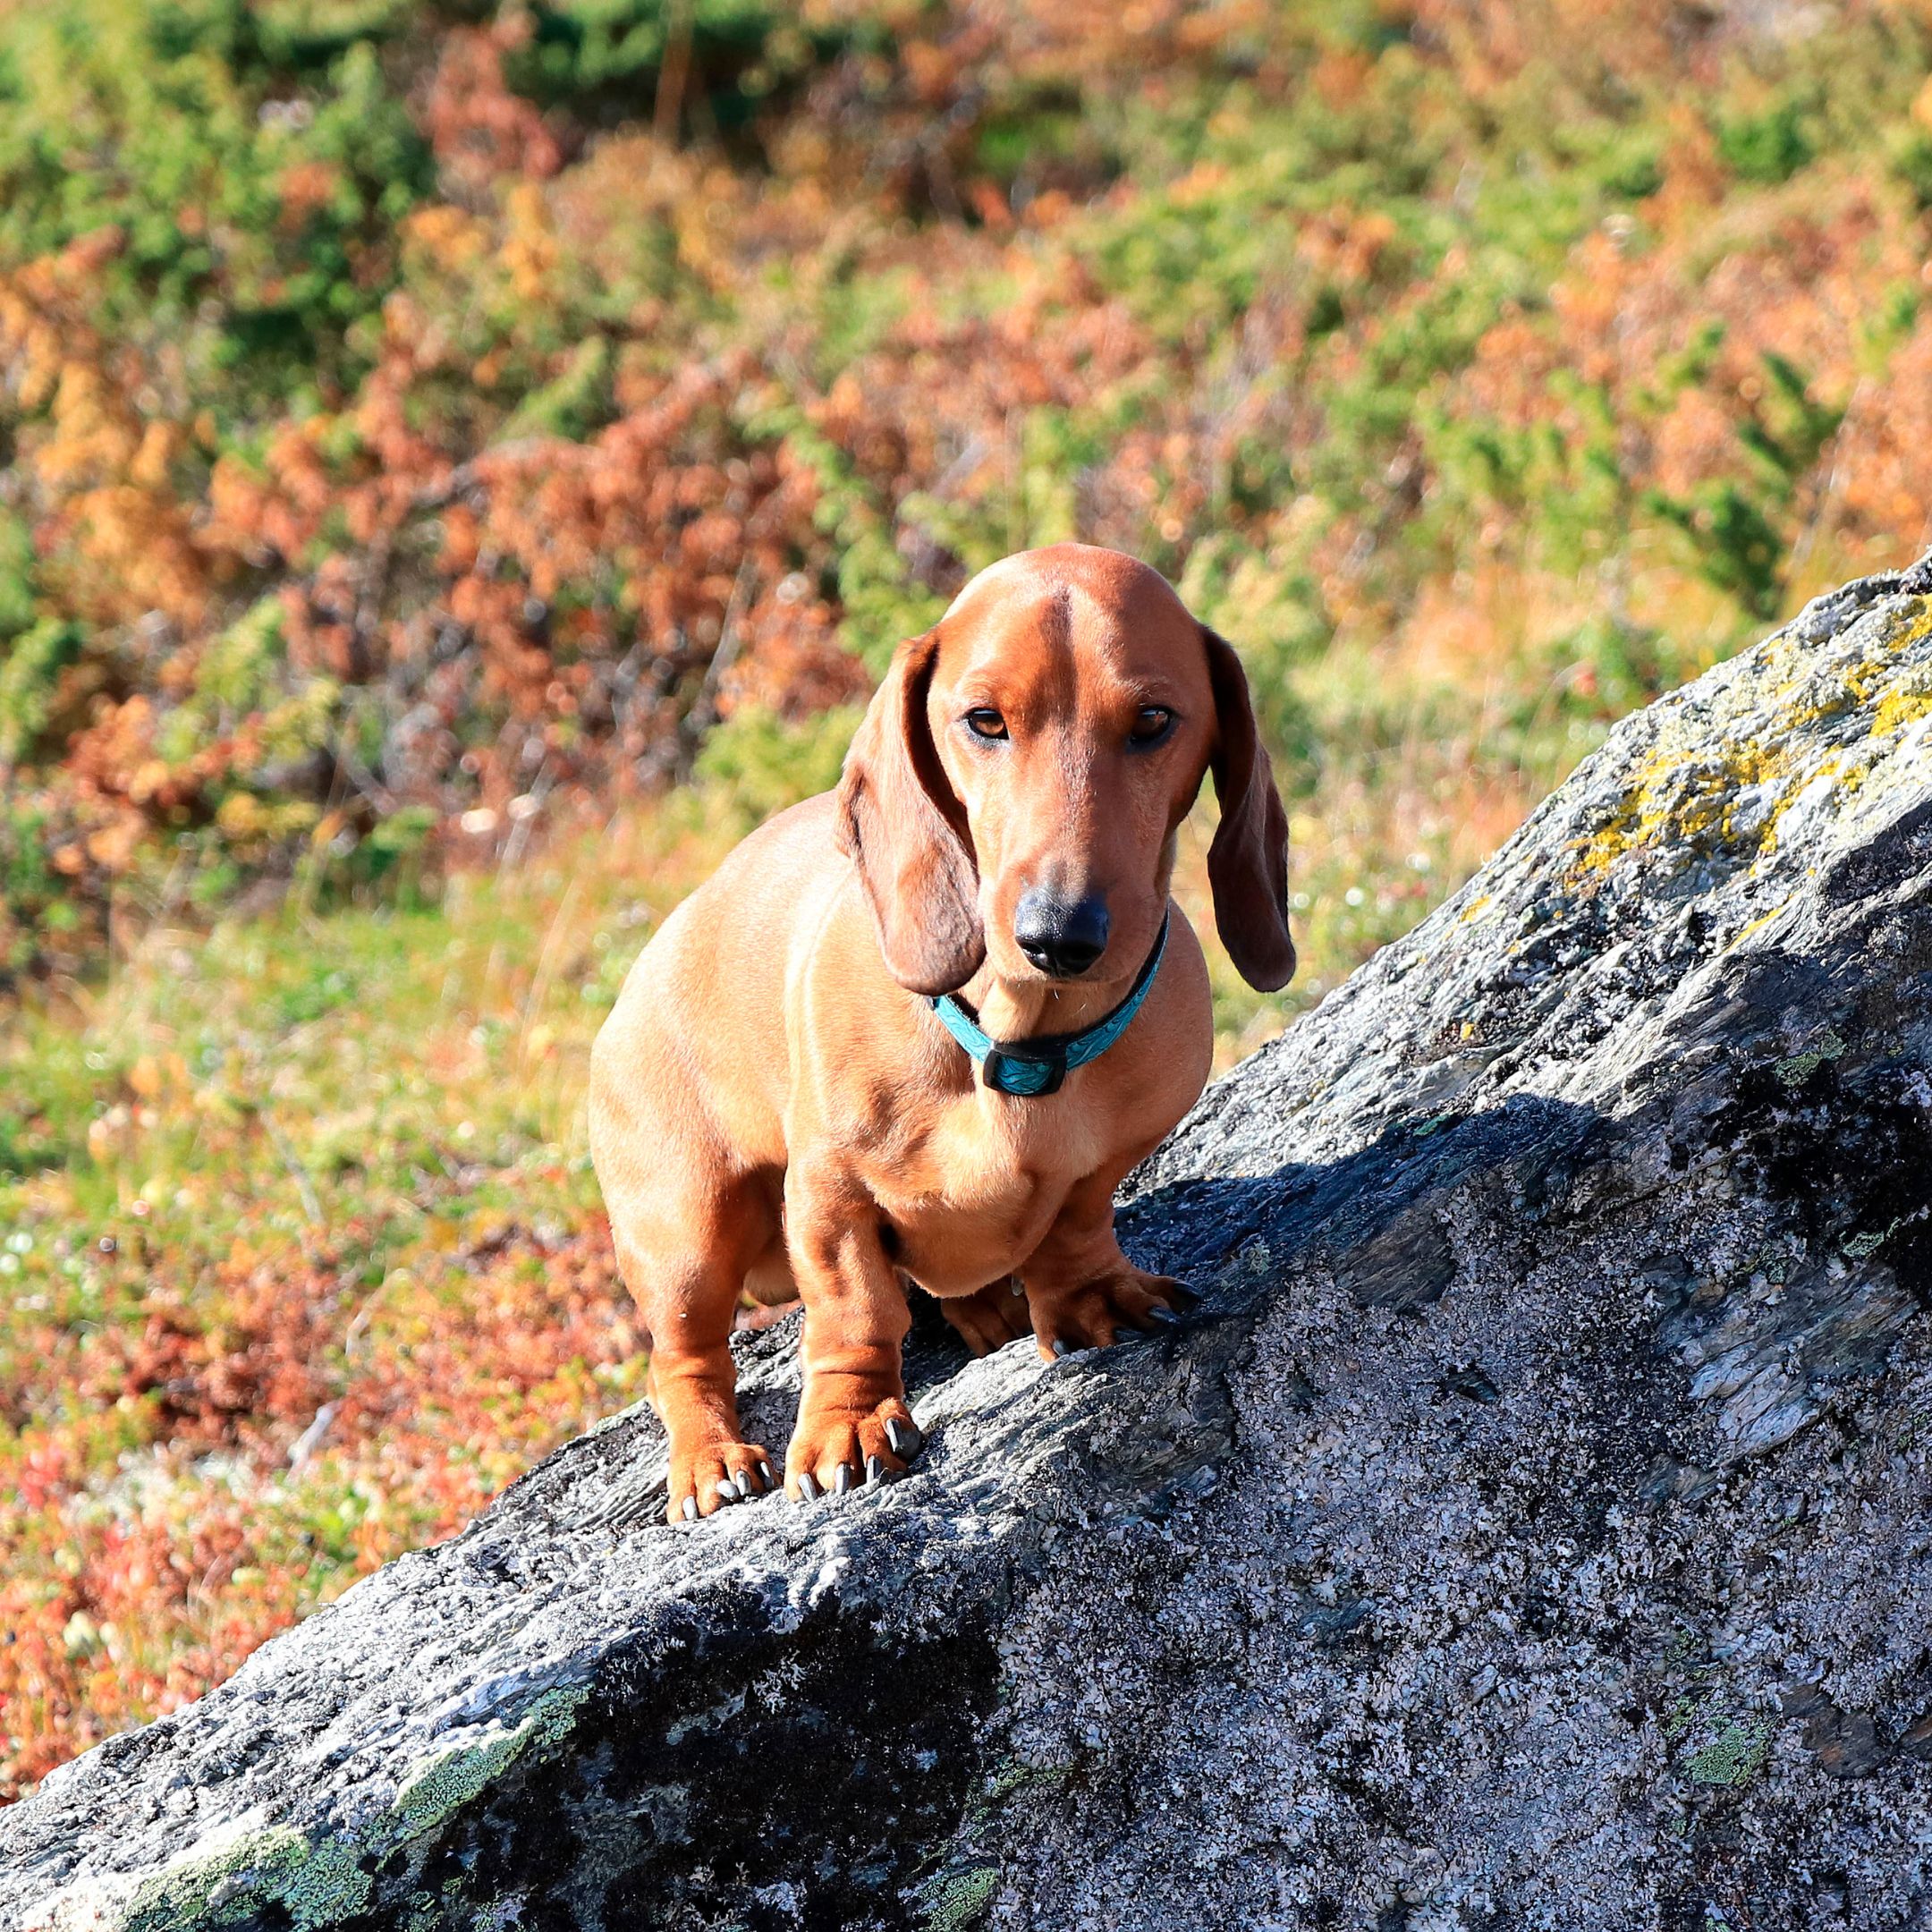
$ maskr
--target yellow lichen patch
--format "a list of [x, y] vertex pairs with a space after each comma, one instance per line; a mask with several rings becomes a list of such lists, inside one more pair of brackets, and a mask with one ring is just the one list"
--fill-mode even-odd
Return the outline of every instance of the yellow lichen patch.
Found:
[[1819, 785], [1835, 784], [1841, 790], [1852, 791], [1861, 783], [1862, 773], [1847, 768], [1843, 756], [1835, 754], [1812, 769], [1801, 774], [1797, 781], [1786, 789], [1766, 820], [1758, 856], [1761, 863], [1776, 853], [1780, 847], [1783, 819]]
[[[1811, 728], [1862, 708], [1871, 714], [1867, 743], [1893, 738], [1932, 715], [1932, 669], [1902, 668], [1899, 656], [1932, 635], [1932, 598], [1919, 598], [1911, 612], [1902, 612], [1885, 640], [1881, 656], [1783, 687], [1784, 704], [1770, 732], [1732, 742], [1715, 758], [1688, 767], [1678, 761], [1667, 734], [1632, 777], [1614, 809], [1594, 834], [1579, 844], [1568, 875], [1572, 885], [1604, 877], [1630, 852], [1642, 847], [1745, 848], [1760, 860], [1779, 850], [1779, 821], [1822, 778], [1848, 796], [1861, 789], [1874, 754], [1831, 750], [1814, 763], [1791, 750]], [[1736, 808], [1745, 795], [1771, 784], [1779, 790], [1768, 810], [1741, 822]]]
[[1932, 674], [1911, 681], [1885, 695], [1874, 712], [1869, 735], [1876, 740], [1898, 735], [1909, 726], [1932, 715]]
[[1897, 673], [1897, 659], [1904, 652], [1932, 635], [1932, 598], [1919, 598], [1911, 614], [1899, 613], [1894, 629], [1884, 639], [1881, 656], [1837, 669], [1836, 681], [1822, 693], [1792, 702], [1793, 693], [1801, 688], [1815, 690], [1818, 675], [1800, 658], [1798, 674], [1778, 685], [1776, 696], [1786, 700], [1780, 714], [1780, 726], [1788, 734], [1871, 704], [1888, 679]]
[[1786, 759], [1782, 749], [1747, 740], [1729, 748], [1717, 761], [1705, 760], [1693, 767], [1680, 764], [1663, 745], [1635, 777], [1608, 819], [1580, 846], [1568, 875], [1572, 884], [1605, 875], [1634, 849], [1667, 843], [1698, 847], [1716, 843], [1733, 844], [1747, 835], [1733, 820], [1740, 794], [1777, 775]]
[[1886, 640], [1888, 648], [1895, 652], [1932, 637], [1932, 597], [1920, 597], [1918, 600], [1919, 608], [1915, 615], [1903, 621], [1901, 629]]

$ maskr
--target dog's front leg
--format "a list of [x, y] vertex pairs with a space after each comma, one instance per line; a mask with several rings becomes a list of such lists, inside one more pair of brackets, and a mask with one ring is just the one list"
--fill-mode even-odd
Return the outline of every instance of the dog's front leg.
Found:
[[1179, 1319], [1175, 1303], [1189, 1292], [1180, 1283], [1136, 1269], [1121, 1250], [1114, 1229], [1114, 1196], [1120, 1176], [1101, 1173], [1076, 1184], [1041, 1242], [1020, 1269], [1040, 1352], [1047, 1360], [1081, 1348], [1109, 1345], [1131, 1330], [1144, 1330]]
[[922, 1442], [904, 1398], [902, 1346], [911, 1322], [906, 1294], [885, 1249], [878, 1209], [857, 1182], [835, 1172], [802, 1170], [794, 1165], [786, 1176], [787, 1248], [805, 1311], [802, 1340], [803, 1386], [798, 1419], [787, 1456], [786, 1491], [805, 1500], [902, 1470]]

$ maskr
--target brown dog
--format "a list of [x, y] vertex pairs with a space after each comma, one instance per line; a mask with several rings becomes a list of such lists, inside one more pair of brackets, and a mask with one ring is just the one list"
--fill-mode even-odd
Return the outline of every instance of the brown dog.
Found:
[[[1237, 657], [1149, 567], [1105, 549], [1067, 544], [1010, 558], [971, 580], [934, 631], [901, 647], [857, 733], [838, 790], [782, 813], [745, 841], [662, 928], [635, 965], [594, 1049], [590, 1140], [623, 1275], [652, 1332], [651, 1394], [669, 1435], [671, 1517], [703, 1515], [774, 1484], [765, 1450], [741, 1440], [728, 1339], [741, 1291], [769, 1305], [802, 1298], [804, 1384], [785, 1487], [804, 1498], [900, 1470], [919, 1446], [901, 1377], [909, 1280], [938, 1297], [955, 1326], [981, 1352], [1031, 1327], [1047, 1358], [1173, 1318], [1173, 1283], [1134, 1268], [1112, 1231], [1116, 1185], [1193, 1105], [1211, 1065], [1210, 987], [1198, 939], [1168, 895], [1177, 829], [1211, 768], [1223, 809], [1208, 860], [1218, 930], [1237, 968], [1259, 988], [1284, 985], [1295, 966], [1285, 908], [1287, 828]], [[970, 1016], [930, 996], [956, 993], [1010, 1056], [977, 1063], [949, 1026], [971, 1033]], [[1061, 1063], [1052, 1046], [1112, 1017], [1118, 1038], [1087, 1063], [1077, 1040]]]

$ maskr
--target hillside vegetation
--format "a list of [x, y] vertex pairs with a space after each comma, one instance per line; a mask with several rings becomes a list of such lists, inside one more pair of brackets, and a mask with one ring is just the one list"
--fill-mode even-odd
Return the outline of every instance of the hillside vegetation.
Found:
[[578, 1104], [587, 1041], [651, 926], [758, 816], [829, 781], [872, 676], [979, 565], [1023, 545], [1080, 536], [1146, 556], [1245, 653], [1292, 806], [1303, 979], [1264, 1001], [1216, 969], [1223, 1062], [1259, 1040], [1453, 886], [1625, 711], [1741, 646], [1821, 585], [1914, 557], [1932, 535], [1932, 15], [1923, 4], [1669, 0], [567, 0], [497, 7], [396, 0], [0, 0], [0, 1792], [222, 1678], [262, 1638], [401, 1549], [451, 1530], [533, 1455], [641, 1391], [640, 1343], [597, 1218]]

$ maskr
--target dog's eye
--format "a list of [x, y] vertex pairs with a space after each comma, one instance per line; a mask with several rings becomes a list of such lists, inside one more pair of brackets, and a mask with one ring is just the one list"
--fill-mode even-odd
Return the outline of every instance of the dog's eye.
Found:
[[1130, 741], [1137, 745], [1147, 746], [1159, 742], [1167, 736], [1174, 723], [1174, 714], [1167, 708], [1157, 706], [1141, 708], [1130, 732]]
[[965, 721], [970, 731], [977, 737], [989, 741], [1005, 740], [1009, 734], [1003, 716], [997, 709], [988, 707], [975, 707], [966, 713]]

